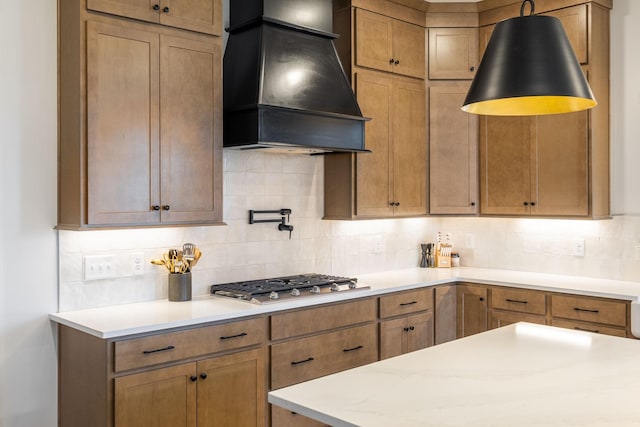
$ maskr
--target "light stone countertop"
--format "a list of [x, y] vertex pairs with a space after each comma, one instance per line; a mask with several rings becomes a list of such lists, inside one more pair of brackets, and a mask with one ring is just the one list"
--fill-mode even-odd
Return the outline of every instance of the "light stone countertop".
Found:
[[456, 426], [493, 427], [640, 426], [640, 408], [637, 398], [640, 394], [640, 341], [525, 323], [519, 323], [486, 332], [270, 392], [269, 402], [336, 427], [358, 426], [367, 427], [452, 427]]
[[318, 297], [261, 305], [216, 296], [202, 295], [185, 302], [173, 302], [161, 300], [50, 314], [50, 320], [105, 339], [120, 337], [212, 322], [230, 320], [277, 311], [373, 295], [377, 295], [409, 289], [463, 281], [495, 285], [503, 285], [524, 288], [622, 299], [632, 301], [632, 333], [640, 338], [640, 283], [570, 276], [554, 275], [506, 270], [460, 267], [456, 268], [414, 268], [361, 275], [357, 276], [359, 284], [372, 286], [370, 290], [322, 295]]

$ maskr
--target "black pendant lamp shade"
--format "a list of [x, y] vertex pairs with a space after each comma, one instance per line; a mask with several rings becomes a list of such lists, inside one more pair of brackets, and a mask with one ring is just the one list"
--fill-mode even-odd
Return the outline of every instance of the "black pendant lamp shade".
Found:
[[534, 6], [531, 0], [531, 16], [522, 16], [526, 1], [522, 4], [520, 17], [508, 19], [497, 24], [494, 30], [461, 110], [475, 114], [505, 116], [524, 116], [566, 113], [593, 108], [597, 104], [559, 19], [549, 16], [533, 15]]

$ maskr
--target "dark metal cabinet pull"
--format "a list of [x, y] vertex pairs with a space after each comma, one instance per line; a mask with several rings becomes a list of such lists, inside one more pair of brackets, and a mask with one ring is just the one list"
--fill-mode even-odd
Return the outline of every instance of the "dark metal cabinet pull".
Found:
[[152, 205], [151, 208], [151, 210], [157, 211], [160, 210], [160, 206], [158, 205]]
[[362, 345], [358, 345], [358, 346], [352, 348], [344, 349], [343, 348], [343, 352], [349, 352], [361, 349], [364, 347]]
[[204, 372], [200, 374], [200, 376], [203, 380], [207, 378], [207, 373]]
[[175, 346], [171, 345], [168, 346], [163, 348], [162, 348], [151, 350], [145, 350], [144, 349], [143, 354], [151, 354], [159, 352], [169, 351], [175, 349]]
[[507, 302], [513, 303], [524, 304], [528, 304], [528, 302], [527, 301], [519, 300], [510, 299], [506, 299]]
[[594, 313], [595, 314], [599, 313], [599, 310], [595, 309], [585, 309], [577, 307], [574, 307], [574, 310], [580, 312]]
[[163, 210], [168, 211], [170, 210], [170, 205], [163, 205], [162, 208]]
[[155, 11], [159, 11], [160, 7], [160, 5], [158, 4], [154, 4], [153, 6], [153, 10]]
[[415, 327], [413, 326], [409, 326], [411, 327], [407, 327], [403, 328], [405, 332], [407, 332], [415, 330]]
[[191, 375], [190, 380], [193, 382], [197, 381], [197, 376], [192, 376]]
[[167, 8], [166, 5], [163, 9], [164, 14], [165, 13], [169, 13], [170, 10], [168, 6]]
[[291, 365], [296, 365], [305, 363], [313, 361], [314, 359], [313, 357], [309, 357], [309, 358], [303, 360], [297, 361], [293, 361], [292, 360]]
[[225, 340], [230, 339], [243, 337], [249, 335], [245, 332], [243, 332], [241, 333], [236, 335], [226, 336], [222, 336], [221, 335], [220, 340]]
[[415, 304], [417, 304], [417, 301], [410, 301], [412, 302], [400, 303], [400, 306], [407, 306]]
[[574, 329], [576, 330], [590, 332], [595, 333], [599, 333], [599, 330], [593, 330], [585, 328], [583, 328], [575, 326]]

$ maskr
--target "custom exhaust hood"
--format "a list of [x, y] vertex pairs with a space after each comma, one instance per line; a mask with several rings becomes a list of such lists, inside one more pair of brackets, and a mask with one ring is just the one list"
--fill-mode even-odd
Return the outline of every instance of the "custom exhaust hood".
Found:
[[332, 33], [332, 0], [231, 0], [230, 5], [230, 17], [229, 36], [224, 58], [224, 147], [239, 149], [265, 149], [270, 151], [315, 153], [338, 152], [364, 152], [364, 126], [367, 119], [363, 117], [332, 41], [337, 36]]

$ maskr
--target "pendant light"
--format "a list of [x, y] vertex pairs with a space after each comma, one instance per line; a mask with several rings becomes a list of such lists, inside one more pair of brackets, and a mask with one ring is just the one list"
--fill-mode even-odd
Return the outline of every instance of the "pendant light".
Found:
[[[524, 0], [521, 6], [520, 16], [499, 22], [495, 27], [462, 108], [466, 112], [484, 115], [511, 116], [524, 116], [566, 113], [583, 110], [594, 107], [597, 103], [589, 86], [559, 19], [549, 16], [534, 15], [535, 7], [534, 0]], [[530, 16], [524, 16], [525, 3], [530, 3], [531, 9]]]

